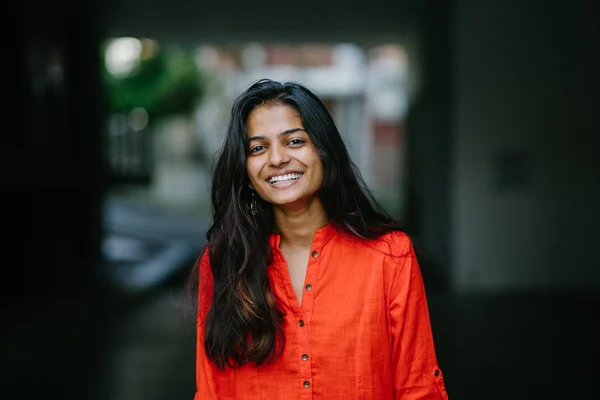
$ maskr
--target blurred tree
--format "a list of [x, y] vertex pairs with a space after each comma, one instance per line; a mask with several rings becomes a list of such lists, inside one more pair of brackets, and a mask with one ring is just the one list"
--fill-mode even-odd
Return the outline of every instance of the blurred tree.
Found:
[[132, 109], [140, 107], [146, 110], [150, 119], [158, 119], [169, 116], [187, 114], [192, 112], [196, 103], [204, 93], [204, 87], [203, 76], [196, 65], [192, 51], [181, 48], [167, 48], [159, 50], [157, 44], [152, 51], [145, 50], [144, 46], [148, 47], [148, 42], [141, 41], [140, 50], [130, 70], [124, 73], [116, 73], [107, 67], [107, 51], [102, 51], [103, 71], [103, 77], [106, 89], [109, 113], [129, 113]]

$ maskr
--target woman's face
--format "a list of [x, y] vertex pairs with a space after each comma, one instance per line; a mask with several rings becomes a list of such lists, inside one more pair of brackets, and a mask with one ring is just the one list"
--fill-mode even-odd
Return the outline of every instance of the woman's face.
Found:
[[312, 200], [321, 187], [323, 178], [322, 162], [308, 134], [304, 129], [301, 119], [294, 108], [282, 105], [258, 106], [248, 115], [247, 126], [249, 144], [247, 162], [247, 170], [251, 185], [260, 197], [275, 206], [291, 205], [300, 201]]

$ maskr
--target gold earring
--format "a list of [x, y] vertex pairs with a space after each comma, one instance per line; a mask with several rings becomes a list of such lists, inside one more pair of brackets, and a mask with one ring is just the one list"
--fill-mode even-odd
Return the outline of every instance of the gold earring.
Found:
[[252, 191], [251, 196], [252, 194], [252, 198], [250, 203], [251, 213], [254, 217], [257, 213], [257, 203], [256, 196], [254, 191]]

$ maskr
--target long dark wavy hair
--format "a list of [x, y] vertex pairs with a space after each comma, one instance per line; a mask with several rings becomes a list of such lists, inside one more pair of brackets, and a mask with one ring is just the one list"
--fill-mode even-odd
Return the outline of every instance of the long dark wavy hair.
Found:
[[[284, 318], [272, 291], [268, 271], [272, 256], [269, 239], [275, 228], [273, 206], [257, 197], [257, 214], [252, 216], [250, 206], [252, 193], [250, 189], [246, 166], [248, 150], [247, 119], [251, 111], [258, 106], [284, 105], [293, 108], [299, 115], [303, 125], [319, 155], [323, 166], [323, 182], [318, 194], [330, 223], [341, 232], [356, 237], [368, 239], [376, 238], [387, 232], [400, 229], [397, 223], [380, 208], [366, 186], [357, 168], [350, 158], [342, 138], [326, 106], [317, 96], [300, 84], [291, 82], [282, 83], [264, 79], [254, 83], [235, 100], [226, 137], [217, 159], [212, 180], [212, 201], [213, 223], [207, 233], [208, 251], [214, 286], [210, 307], [203, 321], [205, 330], [204, 343], [206, 354], [221, 370], [227, 366], [235, 368], [251, 362], [259, 365], [280, 356], [284, 344], [282, 326]], [[198, 280], [199, 272], [197, 262], [192, 273], [192, 279]]]

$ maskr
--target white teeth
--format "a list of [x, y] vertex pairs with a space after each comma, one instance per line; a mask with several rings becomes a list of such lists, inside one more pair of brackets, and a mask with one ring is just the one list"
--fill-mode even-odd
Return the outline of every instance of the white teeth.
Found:
[[292, 174], [288, 174], [276, 176], [269, 179], [269, 183], [274, 184], [278, 184], [287, 182], [298, 179], [302, 176], [302, 174], [294, 173], [290, 173]]

